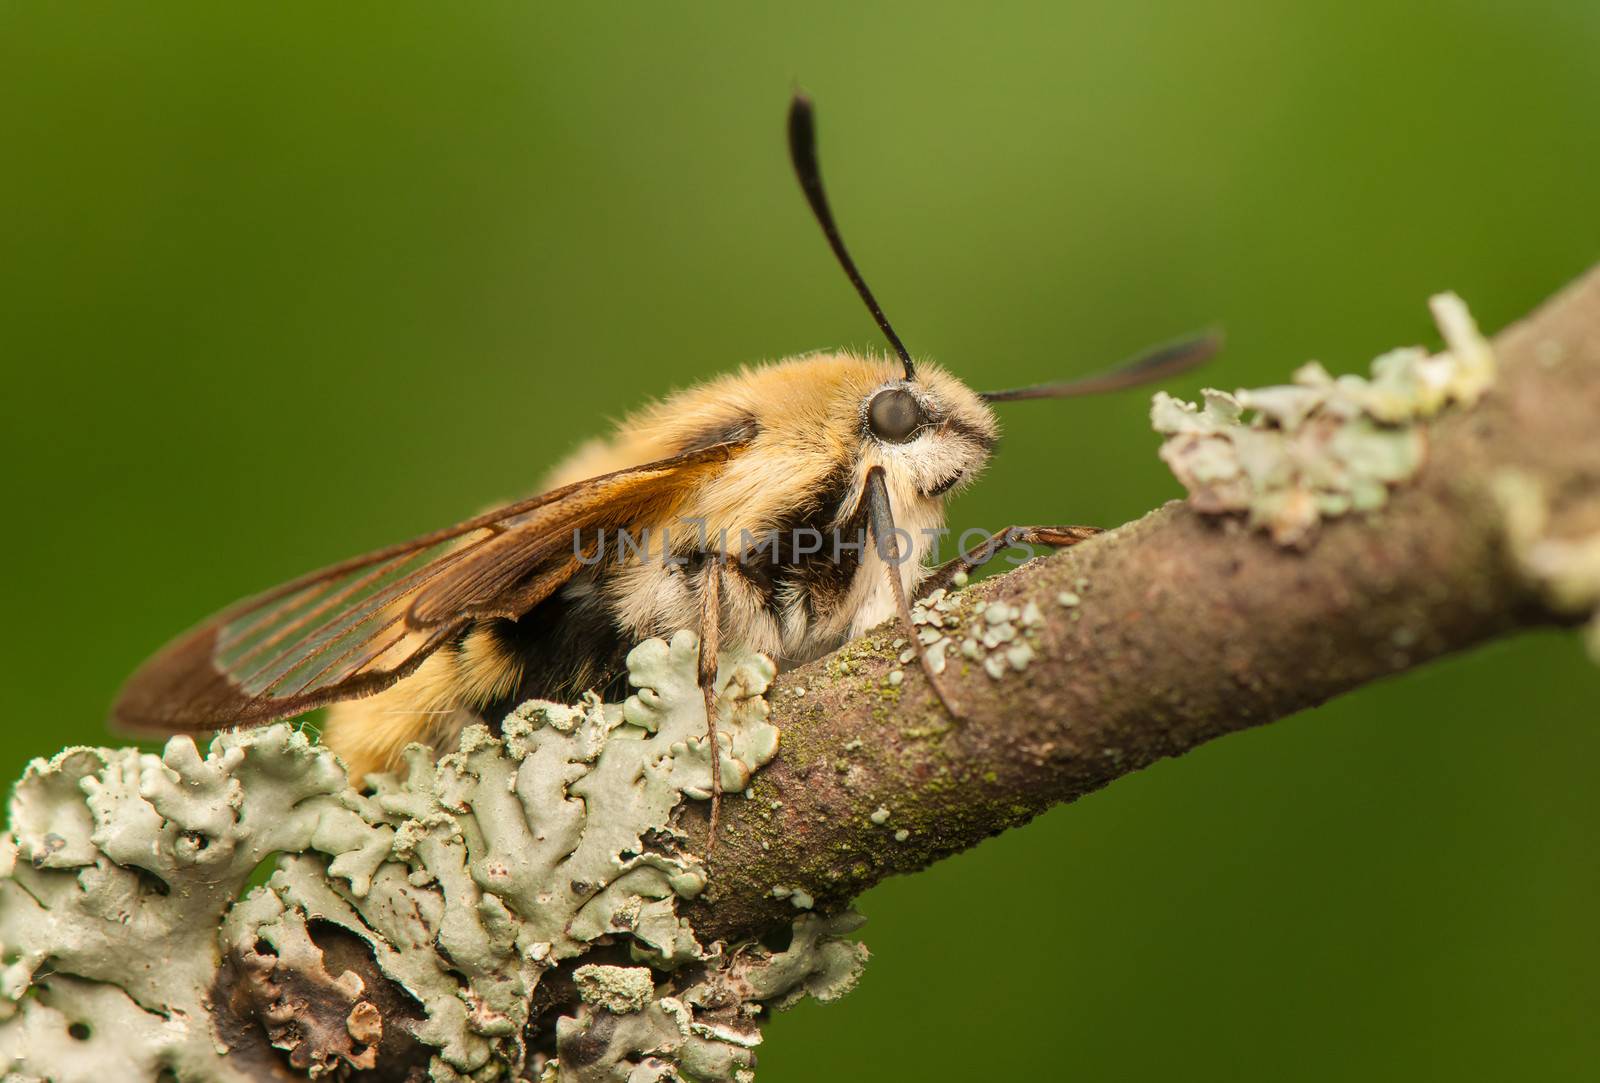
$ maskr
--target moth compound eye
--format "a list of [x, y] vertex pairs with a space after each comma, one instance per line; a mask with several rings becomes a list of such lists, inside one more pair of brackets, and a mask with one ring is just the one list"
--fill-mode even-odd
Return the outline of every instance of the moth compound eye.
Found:
[[925, 419], [916, 398], [905, 389], [891, 388], [878, 392], [871, 401], [868, 408], [868, 426], [875, 437], [886, 441], [903, 443], [924, 425]]

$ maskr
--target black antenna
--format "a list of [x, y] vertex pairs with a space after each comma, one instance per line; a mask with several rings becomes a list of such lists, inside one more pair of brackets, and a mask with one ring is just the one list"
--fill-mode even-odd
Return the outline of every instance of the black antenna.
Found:
[[792, 161], [802, 189], [834, 253], [850, 280], [903, 363], [906, 380], [915, 379], [914, 363], [905, 347], [889, 322], [845, 247], [830, 209], [823, 186], [816, 148], [814, 111], [810, 99], [803, 94], [797, 93], [792, 100], [788, 121], [788, 134]]

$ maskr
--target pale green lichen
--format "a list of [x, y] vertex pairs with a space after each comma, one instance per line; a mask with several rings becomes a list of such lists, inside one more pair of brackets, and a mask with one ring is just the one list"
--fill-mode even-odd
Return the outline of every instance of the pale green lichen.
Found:
[[648, 967], [625, 967], [590, 964], [576, 968], [573, 977], [581, 999], [586, 1003], [620, 1015], [644, 1010], [654, 997], [655, 985], [653, 973]]
[[753, 1047], [760, 1042], [759, 1020], [767, 1008], [783, 1009], [808, 995], [828, 1003], [852, 989], [868, 954], [861, 944], [840, 939], [860, 926], [860, 916], [849, 912], [829, 917], [807, 914], [794, 921], [794, 935], [787, 950], [776, 953], [754, 943], [723, 956], [705, 979], [683, 992], [653, 998], [640, 1009], [620, 1014], [586, 1000], [572, 1017], [561, 1018], [557, 1026], [558, 1044], [583, 1048], [583, 1064], [548, 1064], [537, 1078], [543, 1083], [664, 1083], [671, 1079], [752, 1081]]
[[787, 899], [796, 909], [809, 910], [815, 905], [815, 897], [808, 891], [803, 888], [778, 885], [773, 887], [770, 891], [771, 897], [779, 899]]
[[1600, 532], [1574, 538], [1554, 536], [1550, 531], [1550, 508], [1547, 496], [1534, 478], [1517, 471], [1505, 468], [1492, 478], [1493, 489], [1501, 510], [1508, 547], [1522, 577], [1538, 591], [1548, 606], [1568, 617], [1588, 617], [1583, 637], [1590, 657], [1600, 665]]
[[1322, 519], [1383, 507], [1391, 488], [1415, 475], [1424, 460], [1426, 443], [1418, 424], [1451, 404], [1472, 406], [1494, 382], [1495, 364], [1492, 351], [1459, 298], [1447, 292], [1429, 301], [1447, 348], [1435, 356], [1416, 346], [1392, 351], [1374, 360], [1370, 377], [1332, 376], [1315, 361], [1296, 371], [1293, 385], [1227, 392], [1206, 388], [1199, 406], [1157, 392], [1150, 416], [1155, 430], [1167, 437], [1159, 454], [1189, 491], [1191, 505], [1208, 514], [1244, 513], [1282, 545], [1308, 545]]
[[945, 597], [943, 591], [934, 591], [913, 610], [913, 621], [927, 625], [924, 633], [933, 633], [929, 653], [937, 651], [939, 662], [936, 673], [944, 668], [946, 652], [954, 646], [965, 659], [980, 663], [991, 679], [1000, 680], [1009, 674], [1023, 671], [1036, 655], [1033, 644], [1045, 622], [1043, 611], [1034, 601], [1015, 607], [999, 600], [978, 602], [972, 609], [972, 622], [963, 623], [955, 597]]
[[[503, 1079], [517, 1074], [551, 1080], [747, 1080], [764, 1011], [810, 993], [829, 1000], [852, 985], [866, 949], [837, 938], [857, 925], [855, 915], [800, 916], [788, 951], [701, 943], [677, 905], [703, 891], [707, 871], [672, 824], [680, 801], [710, 795], [710, 765], [702, 696], [695, 684], [696, 639], [684, 634], [642, 644], [628, 658], [636, 693], [625, 705], [526, 703], [505, 720], [500, 735], [469, 727], [456, 750], [434, 761], [420, 746], [408, 751], [403, 773], [375, 778], [370, 793], [350, 790], [335, 757], [284, 724], [220, 735], [203, 758], [189, 738], [173, 738], [160, 757], [133, 750], [75, 749], [32, 763], [11, 798], [9, 831], [0, 846], [0, 1066], [7, 1082], [175, 1078], [228, 1083], [253, 1077], [216, 1027], [209, 995], [221, 967], [233, 967], [271, 999], [298, 980], [317, 989], [328, 1003], [297, 1011], [263, 1011], [266, 1036], [316, 1076], [370, 1068], [385, 1026], [399, 1027], [429, 1052], [428, 1078], [439, 1081]], [[747, 655], [722, 660], [719, 731], [725, 790], [736, 793], [775, 752], [778, 739], [763, 696], [774, 674], [768, 659]], [[384, 1018], [353, 971], [327, 972], [317, 930], [342, 930], [366, 946], [377, 969], [418, 1007], [416, 1019]], [[554, 1023], [556, 1058], [530, 1052], [531, 1005], [542, 978], [558, 967], [571, 968], [581, 1002]], [[271, 879], [240, 897], [258, 865], [280, 854]], [[590, 950], [610, 944], [604, 963], [579, 965]], [[612, 966], [623, 944], [636, 966]]]

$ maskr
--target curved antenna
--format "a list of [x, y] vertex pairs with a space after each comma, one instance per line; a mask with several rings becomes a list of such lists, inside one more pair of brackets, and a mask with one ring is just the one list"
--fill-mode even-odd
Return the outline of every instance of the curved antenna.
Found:
[[1161, 345], [1129, 359], [1104, 372], [1077, 379], [1006, 390], [979, 393], [980, 398], [989, 403], [1037, 399], [1076, 397], [1118, 390], [1147, 383], [1181, 373], [1202, 363], [1216, 354], [1222, 345], [1223, 336], [1219, 328], [1197, 336]]
[[915, 379], [915, 367], [910, 355], [889, 322], [845, 247], [832, 214], [823, 186], [816, 148], [814, 109], [810, 99], [798, 92], [791, 102], [788, 120], [788, 135], [792, 161], [802, 189], [838, 261], [902, 362], [907, 380]]

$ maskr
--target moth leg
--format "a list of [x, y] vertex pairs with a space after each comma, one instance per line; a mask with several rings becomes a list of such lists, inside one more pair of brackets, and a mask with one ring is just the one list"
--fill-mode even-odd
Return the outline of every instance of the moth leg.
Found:
[[719, 824], [722, 789], [720, 750], [716, 724], [716, 699], [715, 684], [720, 646], [720, 602], [724, 554], [708, 552], [704, 566], [701, 596], [701, 629], [697, 677], [704, 699], [707, 724], [707, 738], [710, 744], [711, 788], [711, 806], [706, 853], [708, 863], [715, 844]]
[[900, 549], [882, 466], [875, 466], [868, 471], [865, 482], [865, 498], [867, 502], [868, 520], [874, 543], [883, 558], [900, 620], [917, 655], [921, 667], [937, 699], [952, 717], [961, 719], [962, 713], [948, 696], [938, 675], [934, 672], [913, 620], [903, 582], [899, 571]]
[[995, 534], [936, 568], [920, 584], [916, 595], [919, 600], [938, 588], [948, 588], [958, 574], [972, 572], [986, 564], [1004, 549], [1017, 545], [1043, 544], [1058, 548], [1070, 547], [1102, 532], [1101, 528], [1086, 526], [1013, 526]]

